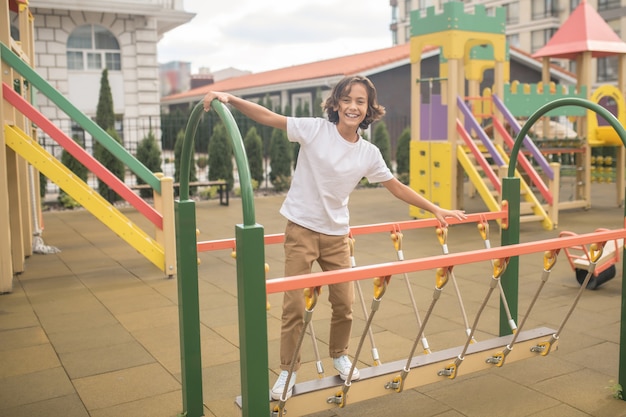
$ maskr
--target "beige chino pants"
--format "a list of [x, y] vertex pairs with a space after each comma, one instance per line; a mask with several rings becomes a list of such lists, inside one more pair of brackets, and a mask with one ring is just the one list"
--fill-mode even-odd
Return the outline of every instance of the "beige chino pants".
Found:
[[[326, 235], [312, 231], [289, 221], [286, 226], [284, 247], [285, 253], [285, 276], [296, 276], [310, 273], [314, 262], [317, 261], [323, 271], [342, 269], [350, 268], [350, 256], [347, 235], [339, 236]], [[354, 286], [352, 282], [329, 285], [329, 299], [332, 309], [329, 342], [329, 354], [332, 359], [347, 353], [351, 334], [352, 320], [352, 306], [354, 299]], [[284, 292], [283, 302], [280, 356], [282, 370], [289, 370], [297, 343], [303, 329], [303, 319], [305, 307], [305, 301], [302, 289]], [[298, 351], [294, 371], [299, 370], [301, 358]]]

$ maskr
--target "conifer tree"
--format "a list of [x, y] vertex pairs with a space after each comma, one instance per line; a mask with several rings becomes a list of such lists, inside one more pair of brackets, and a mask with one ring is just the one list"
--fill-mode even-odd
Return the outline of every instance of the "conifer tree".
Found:
[[246, 154], [248, 161], [251, 177], [259, 184], [261, 184], [264, 178], [263, 167], [262, 142], [261, 137], [259, 136], [255, 127], [251, 127], [248, 131], [244, 139], [244, 145]]
[[283, 191], [289, 188], [291, 177], [291, 159], [292, 153], [291, 144], [287, 138], [286, 131], [279, 129], [274, 129], [271, 140], [270, 153], [270, 180], [277, 191]]
[[[72, 172], [83, 181], [86, 182], [88, 177], [88, 169], [65, 149], [62, 150], [61, 162]], [[72, 207], [78, 204], [68, 195], [61, 189], [59, 193], [58, 200], [60, 203], [67, 207]], [[84, 148], [84, 141], [76, 135], [74, 135], [73, 139], [80, 147]]]
[[222, 123], [216, 123], [209, 141], [208, 151], [209, 157], [209, 170], [208, 177], [210, 181], [220, 180], [224, 180], [228, 183], [227, 187], [228, 191], [232, 190], [234, 184], [233, 165], [233, 154], [232, 147], [228, 139], [226, 129]]
[[[104, 69], [101, 76], [99, 97], [97, 106], [96, 117], [96, 123], [111, 136], [111, 138], [121, 144], [123, 144], [122, 140], [115, 130], [115, 115], [113, 105], [113, 99], [108, 78], [108, 70]], [[111, 172], [121, 180], [124, 181], [125, 171], [125, 165], [113, 155], [102, 145], [98, 141], [94, 145], [94, 157]], [[106, 183], [99, 179], [98, 182], [98, 188], [99, 192], [107, 201], [112, 202], [118, 201], [120, 198], [116, 193], [112, 191]]]
[[373, 144], [377, 146], [380, 150], [383, 158], [387, 166], [391, 169], [390, 146], [390, 139], [388, 131], [386, 125], [384, 121], [379, 121], [374, 129], [373, 138]]
[[398, 139], [396, 151], [396, 172], [399, 180], [405, 184], [409, 184], [410, 160], [410, 128], [406, 127], [403, 131]]
[[[181, 175], [181, 166], [182, 150], [184, 142], [185, 136], [185, 130], [180, 130], [177, 135], [175, 144], [174, 149], [174, 168], [175, 166], [174, 181], [176, 183], [180, 183]], [[196, 174], [196, 165], [193, 160], [195, 153], [192, 149], [192, 159], [190, 167], [188, 182], [194, 182], [198, 180]], [[194, 186], [189, 188], [189, 194], [193, 196], [198, 188]], [[175, 190], [179, 190], [178, 186]]]
[[[98, 161], [123, 182], [124, 182], [125, 172], [125, 165], [105, 148], [100, 143], [96, 142], [94, 145], [94, 156]], [[112, 190], [105, 182], [99, 179], [98, 182], [98, 190], [100, 195], [108, 201], [112, 203], [120, 200], [119, 195]], [[121, 145], [122, 144], [122, 140], [114, 129], [110, 129], [106, 131], [112, 139], [116, 141]]]
[[115, 117], [113, 99], [108, 77], [108, 70], [104, 69], [101, 76], [100, 85], [99, 98], [96, 111], [96, 123], [105, 131], [114, 128]]
[[[161, 152], [155, 137], [152, 131], [150, 131], [147, 136], [140, 141], [137, 147], [136, 157], [144, 166], [154, 173], [158, 172], [162, 172], [161, 165]], [[140, 189], [140, 193], [141, 197], [146, 198], [152, 197], [153, 191], [149, 189]], [[137, 176], [137, 184], [145, 184], [144, 180]]]

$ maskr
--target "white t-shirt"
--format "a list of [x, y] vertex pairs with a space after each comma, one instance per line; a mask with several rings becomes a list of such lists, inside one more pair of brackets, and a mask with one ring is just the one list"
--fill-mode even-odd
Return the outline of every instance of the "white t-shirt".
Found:
[[349, 195], [364, 176], [371, 183], [383, 182], [392, 179], [393, 175], [386, 165], [378, 148], [361, 137], [354, 143], [349, 142], [342, 137], [337, 130], [336, 125], [323, 118], [299, 118], [288, 117], [287, 122], [287, 136], [290, 141], [301, 143], [296, 167], [287, 196], [280, 210], [282, 215], [296, 224], [320, 233], [331, 235], [343, 235], [349, 233], [349, 212], [348, 207]]

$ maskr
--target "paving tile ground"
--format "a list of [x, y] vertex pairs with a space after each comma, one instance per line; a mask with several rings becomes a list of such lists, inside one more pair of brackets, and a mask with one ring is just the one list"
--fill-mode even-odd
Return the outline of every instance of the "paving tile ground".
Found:
[[[48, 212], [44, 213], [44, 242], [61, 250], [58, 254], [31, 256], [26, 263], [26, 271], [14, 278], [14, 292], [0, 296], [0, 417], [40, 416], [45, 417], [173, 417], [182, 411], [176, 278], [169, 279], [84, 210]], [[559, 337], [559, 349], [544, 357], [535, 357], [492, 369], [461, 375], [453, 380], [446, 379], [394, 394], [311, 414], [316, 417], [382, 416], [463, 417], [515, 416], [626, 417], [626, 403], [612, 397], [618, 377], [622, 272], [620, 261], [617, 276], [597, 290], [585, 292]], [[233, 417], [241, 414], [234, 401], [240, 390], [236, 279], [235, 263], [228, 251], [200, 253], [200, 286], [203, 389], [206, 416]], [[406, 358], [418, 328], [406, 287], [410, 285], [422, 317], [432, 299], [434, 274], [428, 271], [393, 277], [372, 328], [383, 363]], [[522, 243], [556, 237], [562, 229], [587, 234], [599, 227], [616, 228], [624, 226], [624, 211], [617, 205], [614, 184], [594, 184], [592, 208], [562, 211], [557, 231], [544, 231], [538, 223], [522, 223]], [[560, 326], [579, 288], [565, 257], [561, 256], [526, 323], [527, 328]], [[410, 220], [408, 208], [383, 189], [358, 189], [350, 202], [352, 226]], [[424, 332], [433, 351], [465, 344], [465, 323], [452, 288], [446, 288]], [[228, 208], [213, 200], [197, 203], [198, 240], [233, 238], [235, 225], [242, 222], [241, 199], [231, 198]], [[490, 264], [459, 265], [454, 271], [468, 319], [473, 320], [487, 292], [491, 271]], [[358, 266], [397, 261], [397, 254], [387, 233], [357, 237], [355, 257]], [[524, 313], [540, 281], [542, 266], [541, 254], [523, 256], [520, 263], [520, 315]], [[285, 221], [277, 212], [284, 197], [260, 193], [255, 202], [256, 220], [267, 234], [282, 233]], [[406, 259], [442, 254], [433, 230], [408, 230], [404, 232], [403, 254]], [[278, 371], [278, 350], [281, 295], [271, 294], [268, 315], [270, 383]], [[451, 226], [448, 244], [451, 252], [481, 249], [484, 244], [474, 225]], [[329, 305], [323, 296], [313, 319], [324, 369], [332, 369], [327, 353]], [[475, 336], [479, 341], [495, 338], [498, 331], [498, 297], [494, 294], [487, 303]], [[303, 345], [303, 363], [297, 382], [317, 378], [312, 342]], [[267, 246], [268, 279], [282, 277], [282, 246]], [[351, 349], [355, 349], [365, 325], [365, 316], [357, 299]], [[121, 209], [144, 230], [151, 230], [149, 223], [130, 208]], [[465, 198], [467, 212], [481, 212], [486, 209], [480, 199]], [[367, 341], [358, 364], [363, 369], [373, 365]], [[493, 246], [499, 245], [499, 229], [493, 222], [490, 239]], [[360, 285], [370, 306], [371, 284], [364, 280]]]

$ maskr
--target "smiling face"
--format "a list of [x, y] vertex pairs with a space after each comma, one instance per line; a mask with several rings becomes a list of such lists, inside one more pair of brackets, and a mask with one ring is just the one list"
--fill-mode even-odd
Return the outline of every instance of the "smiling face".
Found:
[[363, 84], [359, 82], [355, 82], [347, 87], [332, 110], [337, 111], [338, 119], [338, 129], [350, 128], [352, 131], [356, 132], [360, 125], [366, 117], [368, 108], [368, 94], [367, 90]]
[[[352, 126], [352, 121], [356, 119], [360, 121], [358, 128], [367, 129], [374, 122], [381, 119], [385, 113], [385, 108], [378, 103], [376, 90], [372, 82], [366, 77], [359, 75], [354, 75], [343, 78], [335, 85], [331, 93], [322, 106], [328, 117], [329, 121], [335, 124], [344, 126], [343, 130], [350, 131], [347, 128]], [[351, 131], [354, 133], [355, 129]]]

